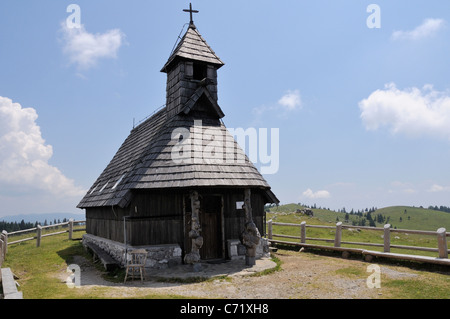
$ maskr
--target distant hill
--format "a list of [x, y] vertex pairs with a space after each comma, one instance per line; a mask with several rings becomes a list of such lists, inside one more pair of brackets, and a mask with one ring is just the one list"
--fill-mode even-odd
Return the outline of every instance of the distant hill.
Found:
[[[429, 230], [434, 231], [439, 228], [443, 227], [450, 231], [450, 213], [421, 207], [403, 206], [389, 206], [391, 207], [380, 208], [370, 212], [370, 216], [374, 222], [376, 227], [381, 227], [388, 222], [394, 228], [403, 229]], [[321, 221], [327, 223], [334, 223], [338, 221], [350, 224], [359, 224], [364, 218], [366, 222], [365, 226], [369, 226], [367, 211], [359, 215], [355, 214], [348, 214], [348, 220], [346, 220], [346, 213], [325, 209], [319, 209], [313, 208], [314, 216]], [[303, 209], [302, 205], [294, 204], [287, 204], [268, 208], [270, 212], [283, 212], [285, 213], [294, 212], [298, 209]]]
[[46, 219], [48, 224], [52, 223], [53, 225], [55, 219], [56, 221], [60, 220], [62, 222], [64, 218], [68, 219], [72, 218], [75, 220], [85, 220], [85, 214], [83, 213], [78, 214], [74, 213], [49, 213], [45, 214], [25, 214], [5, 216], [0, 216], [0, 221], [11, 222], [21, 222], [21, 221], [33, 223], [37, 222], [43, 225]]
[[394, 226], [401, 229], [408, 229], [429, 230], [434, 231], [439, 228], [443, 227], [450, 231], [450, 213], [429, 209], [419, 207], [401, 206], [393, 206], [376, 210], [374, 214], [379, 214], [390, 217], [389, 223]]

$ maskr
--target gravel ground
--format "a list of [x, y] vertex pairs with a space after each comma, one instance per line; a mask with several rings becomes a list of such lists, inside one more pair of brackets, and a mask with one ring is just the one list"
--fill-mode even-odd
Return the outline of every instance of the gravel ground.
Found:
[[[151, 294], [162, 294], [177, 295], [186, 297], [203, 298], [252, 299], [353, 299], [371, 299], [380, 298], [383, 292], [382, 288], [367, 288], [367, 279], [372, 273], [367, 271], [368, 263], [361, 261], [303, 253], [288, 251], [280, 251], [274, 255], [282, 261], [281, 270], [262, 276], [246, 276], [244, 272], [224, 278], [197, 283], [175, 283], [159, 282], [153, 279], [148, 279], [142, 283], [138, 280], [121, 283], [114, 283], [104, 280], [101, 276], [101, 272], [94, 267], [91, 262], [79, 256], [73, 261], [81, 267], [81, 289], [93, 289], [97, 287], [109, 287], [107, 295], [110, 298], [124, 298], [145, 296]], [[411, 270], [389, 266], [381, 266], [381, 272], [385, 278], [401, 278], [418, 276]], [[61, 279], [65, 281], [67, 274], [62, 272]]]

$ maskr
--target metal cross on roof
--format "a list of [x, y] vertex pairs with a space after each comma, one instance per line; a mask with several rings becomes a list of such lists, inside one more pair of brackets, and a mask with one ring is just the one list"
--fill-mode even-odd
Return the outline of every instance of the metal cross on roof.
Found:
[[193, 22], [193, 13], [199, 13], [199, 11], [197, 10], [192, 10], [192, 6], [190, 2], [190, 7], [191, 8], [182, 10], [185, 12], [189, 12], [190, 14], [190, 23], [192, 26]]

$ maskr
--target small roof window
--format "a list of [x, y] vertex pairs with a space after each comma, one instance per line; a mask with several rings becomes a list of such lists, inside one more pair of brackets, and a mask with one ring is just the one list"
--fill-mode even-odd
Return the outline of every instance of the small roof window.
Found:
[[100, 189], [99, 193], [101, 193], [107, 186], [109, 183], [109, 179], [104, 186]]
[[122, 175], [119, 179], [114, 185], [112, 188], [113, 189], [115, 189], [121, 182], [126, 175], [126, 173]]
[[89, 194], [91, 194], [97, 189], [98, 185], [98, 183], [91, 191]]

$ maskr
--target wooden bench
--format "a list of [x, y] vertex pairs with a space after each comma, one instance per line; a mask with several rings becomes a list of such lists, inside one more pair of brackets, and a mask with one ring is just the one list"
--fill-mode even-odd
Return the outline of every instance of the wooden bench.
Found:
[[1, 271], [1, 279], [3, 291], [4, 299], [23, 299], [23, 294], [17, 290], [16, 282], [15, 282], [13, 274], [10, 268], [2, 268]]
[[111, 271], [119, 267], [120, 267], [119, 263], [113, 258], [105, 251], [97, 245], [93, 243], [89, 242], [85, 244], [85, 247], [89, 249], [92, 253], [94, 262], [95, 262], [97, 258], [98, 258], [103, 265], [106, 271]]

